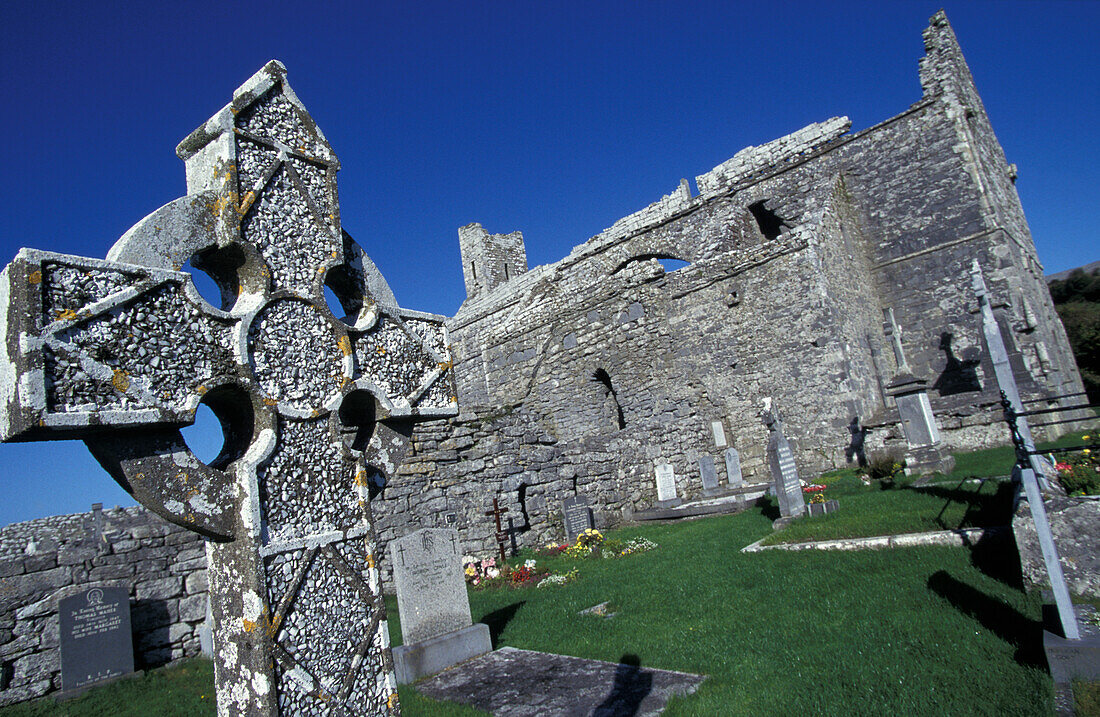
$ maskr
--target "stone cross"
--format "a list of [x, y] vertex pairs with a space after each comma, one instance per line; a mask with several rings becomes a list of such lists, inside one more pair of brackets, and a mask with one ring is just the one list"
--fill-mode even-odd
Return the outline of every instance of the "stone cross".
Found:
[[496, 530], [495, 536], [498, 546], [500, 562], [499, 566], [502, 571], [506, 558], [506, 550], [505, 546], [509, 536], [507, 532], [503, 529], [501, 518], [503, 514], [508, 512], [508, 508], [500, 508], [498, 498], [493, 498], [493, 509], [485, 513], [486, 517], [494, 517]]
[[886, 336], [890, 338], [899, 374], [912, 372], [905, 357], [900, 336], [901, 332], [894, 315], [893, 308], [883, 309], [884, 319], [884, 331]]
[[[443, 317], [400, 309], [377, 268], [341, 227], [335, 177], [339, 164], [331, 147], [285, 80], [285, 67], [273, 60], [237, 90], [229, 104], [181, 143], [176, 153], [186, 162], [188, 195], [164, 206], [130, 229], [101, 260], [23, 249], [0, 276], [0, 434], [3, 440], [83, 438], [96, 459], [138, 501], [161, 516], [206, 536], [219, 715], [382, 714], [398, 710], [368, 499], [368, 472], [392, 475], [407, 449], [411, 420], [454, 415], [457, 409]], [[223, 424], [225, 448], [208, 466], [190, 452], [178, 429], [192, 422], [199, 403], [207, 404]], [[188, 262], [212, 275], [223, 293], [220, 308], [203, 301], [182, 266]], [[342, 321], [329, 310], [323, 292], [327, 285], [347, 315]]]
[[[1013, 479], [1023, 485], [1036, 530], [1064, 635], [1069, 640], [1080, 640], [1080, 631], [1043, 500], [1042, 489], [1048, 489], [1026, 417], [1021, 415], [1017, 420], [1016, 428], [1022, 439], [1027, 457], [1026, 465], [1018, 463], [1013, 472]], [[1023, 413], [1023, 406], [999, 325], [996, 320], [979, 262], [974, 259], [971, 268], [971, 284], [982, 318], [982, 329], [997, 383], [1003, 398], [1016, 414]]]

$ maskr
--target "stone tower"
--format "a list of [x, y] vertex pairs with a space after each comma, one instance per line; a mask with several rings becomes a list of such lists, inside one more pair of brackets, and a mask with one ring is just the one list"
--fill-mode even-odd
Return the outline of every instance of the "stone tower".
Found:
[[522, 233], [518, 231], [506, 234], [490, 234], [478, 223], [473, 223], [458, 229], [460, 247], [467, 298], [471, 299], [487, 293], [496, 287], [527, 271], [527, 261]]

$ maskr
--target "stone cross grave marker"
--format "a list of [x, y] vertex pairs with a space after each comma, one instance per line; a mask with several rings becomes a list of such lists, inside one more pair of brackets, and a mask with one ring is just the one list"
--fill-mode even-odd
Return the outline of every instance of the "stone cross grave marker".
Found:
[[129, 674], [134, 671], [133, 644], [130, 615], [129, 591], [126, 586], [97, 586], [61, 599], [58, 603], [62, 690], [67, 692], [84, 688], [96, 683]]
[[563, 504], [563, 520], [567, 543], [573, 543], [586, 529], [594, 528], [594, 522], [589, 500], [586, 496], [575, 496], [564, 499]]
[[744, 484], [739, 454], [735, 447], [730, 447], [724, 453], [725, 464], [726, 466], [727, 480], [731, 488], [741, 488]]
[[495, 538], [498, 545], [498, 549], [500, 562], [500, 567], [503, 568], [506, 558], [506, 545], [510, 535], [504, 530], [501, 519], [502, 515], [508, 512], [508, 509], [500, 507], [498, 498], [493, 498], [493, 509], [484, 513], [485, 516], [494, 518], [495, 524]]
[[655, 471], [658, 500], [660, 502], [672, 501], [677, 499], [677, 495], [674, 469], [672, 465], [666, 463], [664, 464], [659, 464], [655, 467]]
[[769, 431], [769, 440], [766, 451], [779, 503], [782, 518], [798, 517], [805, 512], [805, 503], [793, 454], [788, 441], [783, 432], [782, 423], [777, 411], [772, 408], [770, 401], [766, 401], [762, 418]]
[[[101, 260], [23, 249], [0, 276], [0, 439], [82, 438], [102, 466], [141, 503], [168, 520], [207, 536], [218, 711], [223, 715], [383, 713], [398, 709], [374, 544], [367, 478], [371, 470], [391, 476], [407, 450], [409, 421], [457, 413], [443, 317], [400, 309], [378, 269], [340, 226], [334, 151], [285, 80], [285, 67], [273, 60], [237, 90], [229, 104], [181, 143], [176, 152], [186, 162], [188, 195], [164, 206], [131, 228]], [[226, 443], [209, 466], [196, 459], [183, 440], [178, 427], [192, 423], [199, 403], [209, 406], [222, 423]], [[222, 292], [220, 308], [202, 299], [183, 267], [186, 262], [211, 274]], [[338, 299], [345, 319], [333, 315], [323, 294], [326, 285]]]

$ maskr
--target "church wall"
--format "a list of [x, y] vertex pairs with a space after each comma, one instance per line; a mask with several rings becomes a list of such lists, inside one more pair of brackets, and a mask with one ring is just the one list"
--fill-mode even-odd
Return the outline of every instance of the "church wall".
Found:
[[[414, 435], [415, 455], [374, 503], [383, 542], [423, 525], [456, 524], [469, 550], [492, 551], [492, 523], [484, 514], [495, 495], [509, 510], [520, 546], [561, 538], [560, 500], [577, 492], [591, 498], [601, 525], [614, 524], [655, 503], [654, 464], [673, 464], [680, 498], [700, 496], [699, 456], [711, 455], [724, 482], [724, 461], [710, 434], [710, 422], [722, 421], [729, 442], [740, 451], [746, 481], [768, 480], [762, 457], [767, 435], [758, 415], [763, 397], [777, 401], [803, 477], [844, 464], [854, 418], [873, 426], [868, 448], [904, 445], [893, 401], [883, 390], [899, 369], [883, 330], [883, 309], [893, 308], [905, 356], [914, 374], [928, 381], [930, 398], [946, 444], [971, 448], [1003, 443], [1006, 437], [969, 275], [975, 258], [983, 268], [1024, 397], [1050, 395], [1080, 385], [1063, 330], [1053, 310], [1000, 146], [982, 113], [968, 118], [959, 97], [981, 106], [953, 37], [938, 30], [936, 16], [920, 71], [925, 96], [903, 113], [859, 133], [847, 134], [847, 119], [834, 118], [758, 147], [748, 148], [697, 179], [698, 196], [685, 181], [678, 189], [577, 247], [566, 258], [472, 293], [449, 325], [462, 415], [445, 426], [417, 426]], [[485, 247], [510, 245], [512, 236], [486, 234]], [[664, 271], [657, 260], [673, 258], [690, 263], [677, 271]]]

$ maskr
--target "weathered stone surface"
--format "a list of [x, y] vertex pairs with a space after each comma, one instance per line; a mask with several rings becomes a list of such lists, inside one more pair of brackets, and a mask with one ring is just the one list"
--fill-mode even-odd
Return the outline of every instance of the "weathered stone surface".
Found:
[[705, 678], [700, 675], [648, 668], [640, 665], [636, 657], [625, 655], [618, 664], [503, 647], [417, 684], [417, 691], [435, 699], [458, 701], [502, 717], [517, 717], [531, 715], [628, 715], [654, 717], [662, 712], [670, 696], [692, 694]]
[[462, 554], [459, 546], [457, 530], [449, 529], [422, 529], [391, 542], [389, 549], [401, 618], [402, 642], [407, 645], [467, 627], [472, 623], [462, 566]]
[[[760, 398], [771, 395], [782, 408], [796, 463], [805, 476], [846, 464], [853, 417], [866, 429], [866, 453], [907, 447], [897, 408], [884, 389], [900, 368], [883, 327], [883, 308], [891, 307], [905, 334], [898, 336], [911, 371], [928, 379], [928, 396], [945, 449], [991, 445], [1005, 441], [991, 366], [981, 348], [981, 328], [966, 277], [975, 257], [986, 267], [999, 317], [1012, 332], [1012, 354], [1026, 399], [1083, 390], [1054, 308], [1007, 165], [949, 25], [940, 13], [929, 23], [920, 73], [924, 96], [895, 117], [855, 134], [840, 117], [745, 151], [698, 179], [700, 195], [685, 185], [585, 242], [559, 261], [504, 278], [502, 266], [524, 267], [527, 256], [517, 233], [498, 235], [475, 226], [460, 233], [464, 277], [482, 258], [497, 273], [475, 288], [448, 325], [463, 413], [446, 430], [415, 428], [416, 468], [399, 473], [373, 505], [383, 542], [409, 524], [434, 526], [443, 516], [407, 498], [434, 487], [469, 551], [490, 551], [492, 527], [479, 514], [478, 496], [489, 492], [525, 521], [517, 539], [522, 547], [560, 538], [556, 498], [575, 489], [594, 500], [597, 525], [613, 524], [654, 505], [658, 498], [653, 465], [669, 462], [680, 480], [677, 498], [691, 502], [703, 491], [694, 476], [698, 459], [716, 447], [711, 423], [721, 421], [729, 444], [737, 446], [745, 483], [767, 482], [766, 431], [756, 418]], [[677, 271], [665, 271], [657, 258], [689, 262]], [[462, 433], [472, 444], [448, 445], [444, 462], [442, 443]], [[514, 475], [522, 475], [523, 488], [507, 486]], [[549, 496], [549, 509], [532, 507]]]
[[[1050, 495], [1043, 500], [1067, 585], [1072, 593], [1100, 599], [1100, 501], [1081, 498]], [[1028, 501], [1022, 500], [1013, 519], [1013, 528], [1019, 552], [1024, 579], [1031, 586], [1049, 586], [1049, 581]]]
[[[141, 503], [175, 524], [210, 537], [208, 575], [215, 636], [218, 707], [220, 714], [379, 712], [395, 708], [396, 698], [368, 506], [370, 474], [392, 475], [406, 454], [410, 421], [458, 413], [443, 317], [400, 309], [374, 264], [340, 227], [335, 178], [339, 164], [331, 148], [285, 80], [285, 67], [273, 60], [236, 91], [230, 104], [182, 142], [176, 151], [186, 164], [189, 194], [147, 216], [116, 242], [105, 261], [23, 249], [0, 275], [0, 439], [83, 438], [99, 462]], [[135, 595], [146, 612], [161, 604], [178, 615], [183, 579], [178, 573], [201, 567], [202, 555], [175, 550], [178, 528], [130, 536], [163, 539], [143, 559]], [[206, 466], [187, 449], [177, 426], [191, 422], [201, 401], [223, 420], [227, 437], [223, 454]], [[56, 583], [80, 578], [101, 552], [98, 511], [86, 541], [65, 546]], [[138, 641], [168, 659], [182, 653], [191, 629], [177, 624], [148, 633]], [[187, 262], [211, 275], [222, 291], [220, 308], [202, 299], [182, 267]], [[327, 285], [347, 315], [334, 317], [323, 294]], [[168, 556], [179, 557], [173, 577], [147, 574], [168, 568]], [[47, 572], [3, 579], [43, 582]]]

